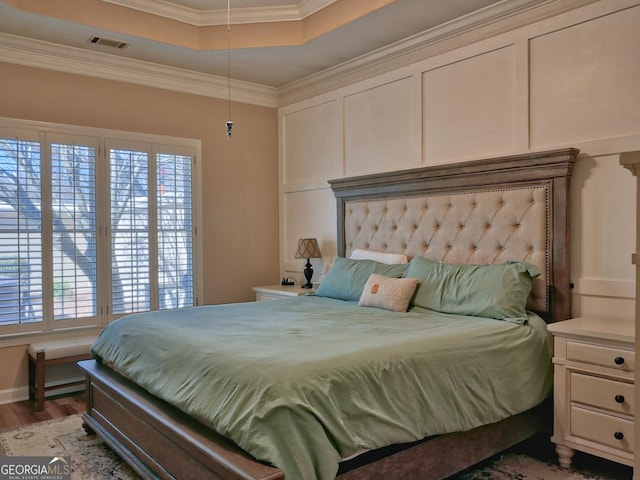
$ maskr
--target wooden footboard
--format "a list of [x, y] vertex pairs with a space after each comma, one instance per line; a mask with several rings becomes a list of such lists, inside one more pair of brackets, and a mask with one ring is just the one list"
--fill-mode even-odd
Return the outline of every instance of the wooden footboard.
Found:
[[152, 396], [136, 385], [94, 360], [78, 362], [87, 375], [87, 412], [82, 416], [87, 426], [96, 433], [144, 479], [243, 480], [273, 480], [285, 478], [282, 471], [258, 462], [233, 444], [187, 416], [179, 410]]
[[[144, 479], [213, 479], [228, 480], [251, 479], [281, 479], [285, 477], [281, 470], [258, 462], [235, 445], [173, 407], [160, 400], [95, 360], [78, 362], [87, 375], [87, 411], [83, 417], [87, 427], [96, 433]], [[385, 478], [401, 478], [405, 480], [433, 480], [442, 479], [532, 436], [541, 430], [544, 424], [539, 408], [496, 423], [465, 432], [439, 436], [409, 445], [396, 446], [367, 453], [342, 464], [339, 477], [345, 480], [369, 480]]]

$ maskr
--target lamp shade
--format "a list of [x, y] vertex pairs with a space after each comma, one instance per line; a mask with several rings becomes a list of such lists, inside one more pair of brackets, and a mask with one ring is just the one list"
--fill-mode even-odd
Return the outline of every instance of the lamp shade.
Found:
[[299, 239], [296, 253], [295, 258], [321, 258], [322, 256], [317, 240], [314, 238], [302, 238], [304, 239]]

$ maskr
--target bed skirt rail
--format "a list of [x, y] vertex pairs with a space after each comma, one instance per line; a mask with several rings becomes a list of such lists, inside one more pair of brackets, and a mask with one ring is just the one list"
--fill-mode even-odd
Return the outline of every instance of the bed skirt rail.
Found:
[[492, 424], [482, 426], [469, 431], [431, 437], [390, 454], [383, 449], [378, 452], [370, 452], [371, 458], [367, 459], [355, 458], [352, 462], [360, 465], [341, 464], [340, 480], [365, 480], [395, 478], [406, 480], [442, 480], [529, 438], [548, 428], [550, 424], [544, 420], [543, 409], [548, 408], [541, 406]]

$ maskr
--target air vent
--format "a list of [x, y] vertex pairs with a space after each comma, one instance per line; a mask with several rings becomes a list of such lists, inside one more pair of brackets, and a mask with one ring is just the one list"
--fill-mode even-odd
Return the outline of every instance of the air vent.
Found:
[[127, 47], [128, 43], [116, 40], [100, 37], [94, 36], [89, 39], [89, 43], [92, 43], [118, 49], [122, 49]]

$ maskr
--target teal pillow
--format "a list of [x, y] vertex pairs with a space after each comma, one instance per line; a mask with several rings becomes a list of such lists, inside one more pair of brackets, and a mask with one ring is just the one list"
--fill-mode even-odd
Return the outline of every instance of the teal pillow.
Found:
[[338, 257], [331, 268], [322, 281], [316, 292], [316, 296], [329, 297], [344, 300], [358, 301], [360, 298], [365, 285], [371, 274], [375, 273], [389, 277], [401, 278], [405, 272], [407, 264], [385, 264], [370, 260], [360, 260]]
[[489, 265], [453, 264], [431, 261], [421, 257], [415, 257], [408, 265], [405, 277], [416, 277], [420, 281], [412, 302], [416, 306], [446, 313], [493, 318], [523, 324], [527, 319], [526, 306], [533, 279], [541, 274], [536, 266], [523, 262], [509, 262]]

